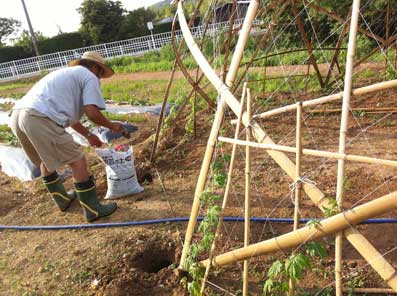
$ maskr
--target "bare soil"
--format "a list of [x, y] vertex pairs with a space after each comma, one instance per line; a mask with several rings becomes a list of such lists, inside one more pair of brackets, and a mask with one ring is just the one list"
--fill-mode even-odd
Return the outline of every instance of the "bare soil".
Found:
[[[185, 295], [186, 291], [174, 269], [178, 264], [187, 223], [166, 223], [146, 226], [48, 231], [26, 231], [0, 230], [0, 295]], [[143, 141], [154, 132], [157, 117], [148, 117], [146, 122], [138, 124], [139, 129], [129, 143], [134, 146], [139, 177], [150, 174], [153, 179], [142, 182], [145, 192], [118, 200], [119, 209], [112, 216], [101, 219], [98, 223], [137, 221], [189, 216], [196, 182], [204, 153], [213, 115], [203, 111], [198, 119], [197, 136], [187, 135], [182, 137], [184, 122], [180, 122], [180, 136], [170, 139], [170, 149], [160, 155], [156, 163], [148, 166]], [[57, 210], [39, 180], [24, 183], [0, 173], [0, 225], [65, 225], [85, 223], [79, 205], [75, 202], [65, 214]], [[294, 209], [291, 202], [289, 185], [293, 182], [264, 151], [252, 149], [252, 217], [281, 217], [292, 218]], [[396, 114], [367, 114], [359, 113], [350, 120], [348, 130], [348, 153], [397, 160], [396, 139]], [[355, 206], [397, 190], [396, 168], [347, 162], [344, 209]], [[304, 148], [332, 151], [338, 151], [340, 114], [311, 114], [306, 109], [303, 136]], [[328, 258], [312, 262], [312, 268], [298, 284], [301, 295], [316, 295], [326, 287], [333, 287], [333, 237], [327, 237], [321, 240], [330, 253]], [[362, 280], [365, 287], [388, 287], [346, 240], [344, 246], [344, 282], [347, 287], [356, 279]], [[328, 196], [335, 196], [337, 163], [333, 161], [303, 156], [303, 172]], [[392, 224], [357, 226], [393, 266], [397, 266], [397, 245], [396, 226]], [[291, 112], [260, 123], [276, 143], [295, 146], [295, 114]], [[225, 216], [243, 216], [244, 186], [244, 149], [238, 149], [232, 194]], [[286, 258], [290, 253], [276, 253], [255, 258], [250, 261], [250, 290], [253, 295], [260, 295], [268, 268], [277, 258]], [[242, 264], [238, 263], [215, 271], [210, 275], [210, 282], [236, 295], [241, 293], [241, 280]], [[244, 232], [242, 223], [226, 223], [216, 254], [242, 246]], [[397, 100], [396, 90], [390, 90], [353, 99], [353, 107], [394, 107]], [[252, 227], [251, 242], [258, 242], [291, 231], [293, 225], [268, 223], [264, 224], [254, 223]], [[90, 149], [87, 153], [91, 170], [97, 181], [98, 194], [101, 200], [107, 191], [104, 167]], [[323, 213], [304, 196], [301, 212], [303, 218], [323, 217]], [[223, 135], [233, 137], [233, 128], [229, 123], [232, 116], [226, 116]], [[229, 144], [216, 147], [216, 159], [231, 151]], [[277, 94], [274, 104], [281, 104], [287, 100], [292, 102], [291, 94]], [[228, 295], [225, 291], [209, 285], [208, 290], [215, 295]], [[301, 94], [302, 99], [316, 98], [319, 94]], [[382, 217], [395, 217], [397, 213], [394, 209]], [[333, 103], [329, 108], [340, 108], [340, 103]], [[66, 187], [72, 188], [72, 180], [67, 180]], [[258, 101], [255, 111], [263, 110]], [[195, 233], [194, 241], [200, 240], [200, 235]]]

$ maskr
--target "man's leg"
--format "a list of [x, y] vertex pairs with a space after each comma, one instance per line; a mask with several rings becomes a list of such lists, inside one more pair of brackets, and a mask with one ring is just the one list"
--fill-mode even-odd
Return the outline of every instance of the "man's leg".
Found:
[[40, 166], [41, 173], [43, 181], [51, 195], [54, 201], [58, 207], [61, 211], [65, 211], [77, 197], [77, 196], [74, 190], [67, 192], [66, 191], [60, 178], [56, 171], [49, 171], [43, 161]]
[[89, 222], [93, 221], [101, 217], [109, 215], [113, 213], [117, 208], [117, 203], [112, 203], [104, 205], [99, 203], [97, 196], [95, 183], [93, 179], [89, 174], [85, 157], [79, 160], [69, 164], [72, 170], [73, 177], [75, 181], [76, 192], [81, 204], [85, 218]]
[[68, 165], [71, 167], [72, 171], [72, 173], [75, 183], [80, 183], [88, 181], [90, 177], [90, 175], [87, 168], [87, 165], [85, 157], [83, 157], [83, 158]]
[[[38, 153], [34, 145], [31, 141], [29, 137], [25, 132], [20, 126], [20, 122], [23, 123], [26, 118], [26, 113], [22, 110], [13, 110], [10, 121], [10, 126], [14, 134], [19, 140], [23, 149], [28, 157], [36, 166], [40, 166], [41, 174], [44, 183], [51, 195], [54, 201], [61, 211], [65, 211], [76, 197], [75, 191], [67, 193], [55, 170], [49, 171], [43, 162]], [[18, 117], [21, 115], [21, 118]]]
[[48, 176], [54, 173], [55, 171], [50, 172], [47, 168], [43, 162], [40, 165], [41, 176], [44, 177]]

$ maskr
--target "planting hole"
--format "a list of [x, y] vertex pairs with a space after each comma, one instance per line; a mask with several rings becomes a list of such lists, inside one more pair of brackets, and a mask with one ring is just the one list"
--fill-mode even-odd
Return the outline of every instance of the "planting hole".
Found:
[[146, 245], [146, 246], [143, 252], [137, 254], [135, 266], [145, 272], [150, 273], [156, 273], [174, 263], [175, 259], [175, 249], [171, 247], [166, 247], [157, 245], [154, 243], [150, 243]]

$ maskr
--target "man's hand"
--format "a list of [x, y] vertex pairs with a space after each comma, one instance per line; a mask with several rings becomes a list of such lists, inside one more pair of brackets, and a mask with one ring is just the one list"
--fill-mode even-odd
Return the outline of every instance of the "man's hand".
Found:
[[90, 146], [95, 147], [101, 147], [103, 143], [102, 142], [96, 135], [90, 134], [87, 137], [88, 143], [89, 141]]
[[123, 133], [125, 130], [122, 124], [117, 122], [112, 122], [111, 132], [112, 131], [114, 133]]

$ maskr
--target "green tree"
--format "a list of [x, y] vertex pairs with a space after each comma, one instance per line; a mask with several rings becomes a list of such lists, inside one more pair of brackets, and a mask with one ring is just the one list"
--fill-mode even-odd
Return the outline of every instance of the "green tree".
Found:
[[21, 24], [20, 22], [14, 19], [10, 18], [0, 18], [0, 47], [3, 47], [4, 45], [5, 39], [10, 35], [18, 30]]
[[127, 39], [151, 34], [147, 28], [147, 22], [154, 20], [155, 14], [152, 10], [143, 8], [138, 9], [130, 12], [124, 16], [122, 25], [119, 32], [121, 39]]
[[78, 11], [81, 15], [81, 24], [80, 31], [88, 34], [94, 43], [102, 43], [121, 40], [119, 32], [123, 21], [123, 14], [125, 11], [120, 1], [102, 0], [84, 0]]
[[[19, 46], [31, 49], [33, 53], [33, 46], [30, 34], [28, 30], [23, 30], [19, 37], [14, 40], [13, 45], [14, 46]], [[36, 40], [39, 42], [47, 39], [41, 32], [37, 31], [36, 33], [35, 31]]]

